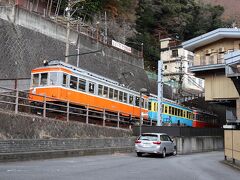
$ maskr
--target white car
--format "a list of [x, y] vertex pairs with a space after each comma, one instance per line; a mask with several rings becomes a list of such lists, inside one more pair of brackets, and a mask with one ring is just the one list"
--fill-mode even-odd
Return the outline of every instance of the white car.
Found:
[[167, 155], [165, 154], [171, 154], [176, 155], [176, 147], [173, 141], [167, 134], [163, 133], [145, 133], [138, 137], [138, 138], [135, 142], [135, 150], [137, 154], [137, 156], [143, 156], [141, 155], [145, 153], [152, 154], [160, 154], [163, 158]]

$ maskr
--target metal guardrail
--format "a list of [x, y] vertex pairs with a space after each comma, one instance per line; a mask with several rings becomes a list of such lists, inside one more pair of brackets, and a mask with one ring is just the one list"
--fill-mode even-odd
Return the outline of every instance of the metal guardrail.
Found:
[[[96, 124], [104, 126], [108, 126], [120, 128], [130, 128], [130, 126], [139, 122], [139, 119], [134, 118], [133, 116], [130, 120], [131, 114], [127, 114], [119, 111], [117, 112], [110, 111], [97, 106], [90, 106], [86, 104], [74, 104], [68, 101], [65, 101], [51, 97], [29, 93], [28, 91], [22, 91], [15, 89], [6, 88], [0, 86], [0, 109], [2, 109], [15, 112], [15, 114], [22, 113], [26, 113], [33, 114], [44, 117], [53, 118], [60, 120], [67, 121], [77, 121], [82, 122], [88, 124]], [[28, 98], [32, 95], [42, 99], [42, 101], [33, 101]], [[144, 120], [143, 124], [147, 125], [151, 125], [151, 122]]]

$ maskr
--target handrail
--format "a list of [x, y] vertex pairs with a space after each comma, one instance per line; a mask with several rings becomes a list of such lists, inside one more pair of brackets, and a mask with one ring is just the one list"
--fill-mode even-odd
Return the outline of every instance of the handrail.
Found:
[[[9, 110], [15, 112], [16, 114], [21, 112], [32, 113], [46, 117], [51, 117], [53, 116], [59, 120], [59, 116], [64, 117], [65, 121], [72, 120], [76, 120], [83, 121], [88, 124], [88, 123], [101, 124], [102, 126], [106, 126], [110, 123], [112, 127], [121, 128], [129, 128], [130, 124], [129, 122], [129, 118], [131, 114], [124, 113], [116, 111], [110, 111], [107, 109], [102, 108], [98, 106], [91, 106], [87, 104], [75, 104], [81, 107], [77, 107], [73, 105], [69, 104], [69, 102], [55, 98], [44, 95], [33, 94], [27, 91], [22, 91], [17, 89], [13, 89], [0, 86], [0, 90], [5, 90], [5, 92], [0, 94], [0, 108]], [[29, 95], [39, 96], [37, 97], [43, 98], [43, 101], [33, 100], [28, 99]], [[138, 121], [140, 120], [133, 117], [132, 118], [134, 122]], [[145, 125], [149, 125], [149, 121], [144, 120]], [[50, 99], [52, 101], [46, 101]], [[60, 103], [54, 103], [56, 102], [62, 102]]]

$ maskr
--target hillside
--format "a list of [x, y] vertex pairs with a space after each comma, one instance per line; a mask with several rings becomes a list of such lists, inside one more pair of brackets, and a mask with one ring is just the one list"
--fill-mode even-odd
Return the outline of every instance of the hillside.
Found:
[[215, 5], [219, 5], [223, 6], [225, 10], [223, 15], [223, 19], [226, 20], [234, 19], [237, 23], [239, 28], [240, 26], [240, 10], [239, 12], [240, 6], [240, 1], [238, 0], [198, 0], [201, 2], [210, 4]]

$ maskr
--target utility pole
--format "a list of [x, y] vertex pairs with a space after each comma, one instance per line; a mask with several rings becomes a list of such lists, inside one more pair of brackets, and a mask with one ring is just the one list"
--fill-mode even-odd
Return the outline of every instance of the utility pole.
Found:
[[71, 16], [79, 9], [75, 9], [73, 13], [71, 15], [71, 10], [73, 6], [77, 4], [78, 2], [82, 2], [86, 0], [78, 0], [70, 2], [72, 1], [70, 0], [68, 0], [68, 5], [65, 10], [67, 14], [67, 28], [66, 39], [66, 43], [65, 58], [65, 63], [68, 63], [69, 59], [68, 60], [69, 52], [69, 46], [70, 42], [69, 44], [70, 28], [70, 22]]
[[68, 0], [68, 5], [66, 9], [67, 13], [67, 29], [66, 40], [66, 44], [65, 59], [65, 63], [68, 63], [69, 59], [68, 60], [69, 50], [69, 42], [70, 28], [70, 16], [71, 18], [70, 12], [71, 8], [70, 4], [70, 0]]
[[104, 43], [107, 44], [107, 14], [105, 10], [105, 24], [104, 37]]
[[179, 85], [178, 90], [178, 99], [180, 99], [182, 95], [183, 86], [182, 88], [183, 84], [184, 73], [183, 68], [184, 70], [183, 62], [183, 58], [185, 57], [181, 56], [180, 58], [180, 62], [179, 67], [177, 67], [179, 70], [179, 76], [178, 87]]
[[159, 53], [160, 57], [158, 63], [158, 99], [157, 97], [158, 101], [158, 105], [157, 122], [157, 126], [162, 126], [162, 110], [163, 94], [163, 60], [161, 58], [161, 45], [160, 32], [159, 35], [159, 41], [160, 45], [159, 43], [160, 48]]

